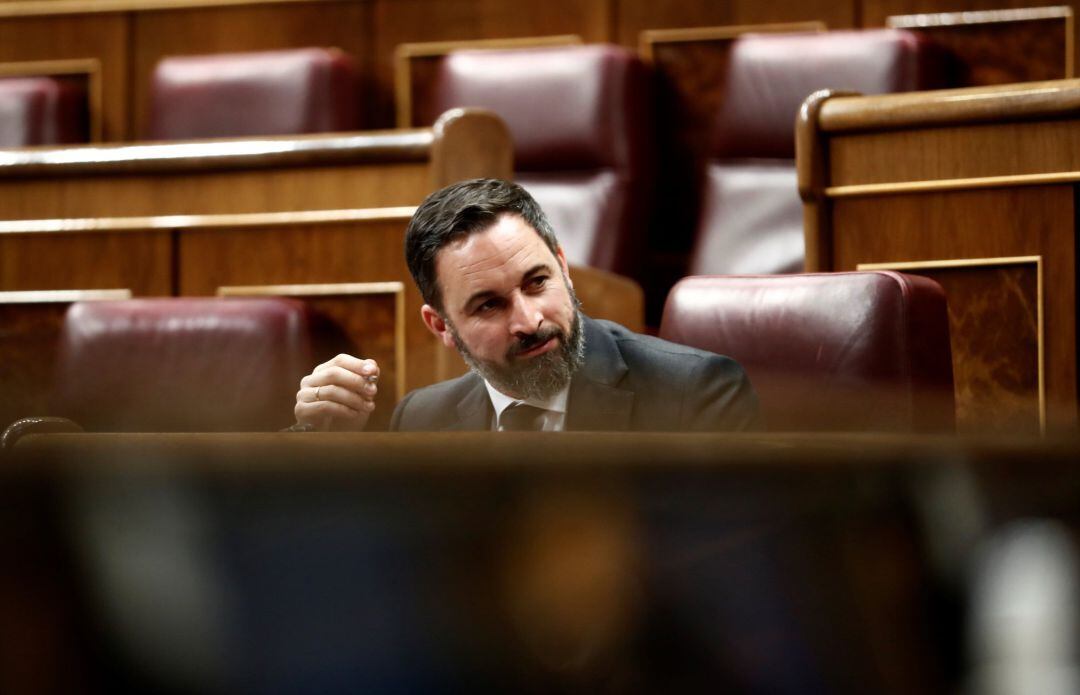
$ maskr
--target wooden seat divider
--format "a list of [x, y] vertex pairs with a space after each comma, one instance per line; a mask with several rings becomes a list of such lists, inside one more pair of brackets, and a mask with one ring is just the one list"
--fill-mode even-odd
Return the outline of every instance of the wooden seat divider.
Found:
[[931, 276], [943, 285], [948, 296], [959, 431], [1073, 429], [1077, 424], [1077, 187], [1080, 177], [1080, 79], [868, 97], [818, 93], [805, 102], [797, 131], [797, 159], [800, 193], [803, 199], [808, 271], [889, 268]]
[[101, 301], [130, 299], [133, 293], [128, 289], [98, 289], [90, 290], [68, 289], [49, 291], [26, 291], [0, 292], [0, 427], [6, 426], [18, 418], [49, 414], [50, 396], [53, 386], [57, 347], [61, 329], [67, 309], [73, 302]]

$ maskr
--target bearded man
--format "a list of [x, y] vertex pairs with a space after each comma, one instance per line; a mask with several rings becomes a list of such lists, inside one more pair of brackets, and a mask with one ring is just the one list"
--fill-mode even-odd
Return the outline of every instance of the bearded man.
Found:
[[[590, 319], [582, 313], [569, 278], [566, 258], [541, 208], [525, 190], [511, 182], [479, 178], [455, 184], [431, 194], [415, 212], [406, 234], [405, 251], [409, 268], [425, 302], [421, 312], [424, 323], [448, 348], [457, 349], [472, 370], [467, 375], [411, 392], [396, 406], [390, 429], [409, 431], [466, 430], [716, 431], [752, 429], [759, 427], [758, 400], [742, 368], [729, 358], [631, 332], [616, 323]], [[374, 407], [379, 366], [372, 361], [341, 354], [302, 379], [294, 411], [302, 429], [362, 429]]]

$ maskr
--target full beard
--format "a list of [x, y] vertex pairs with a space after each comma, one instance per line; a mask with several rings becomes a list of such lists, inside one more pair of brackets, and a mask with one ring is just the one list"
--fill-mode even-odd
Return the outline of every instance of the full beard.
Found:
[[[557, 325], [543, 328], [536, 333], [519, 340], [508, 349], [504, 364], [479, 359], [472, 354], [458, 335], [452, 324], [448, 326], [457, 349], [469, 367], [501, 392], [523, 400], [547, 400], [568, 386], [573, 375], [583, 365], [585, 344], [581, 315], [576, 297], [571, 295], [575, 307], [569, 335]], [[520, 360], [515, 357], [553, 338], [558, 338], [559, 343], [556, 348], [535, 357]]]

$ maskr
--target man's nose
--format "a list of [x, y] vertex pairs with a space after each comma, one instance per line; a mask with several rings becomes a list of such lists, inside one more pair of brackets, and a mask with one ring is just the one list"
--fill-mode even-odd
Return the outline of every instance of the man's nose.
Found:
[[530, 335], [536, 333], [543, 321], [543, 315], [533, 299], [518, 292], [512, 302], [509, 331], [515, 335]]

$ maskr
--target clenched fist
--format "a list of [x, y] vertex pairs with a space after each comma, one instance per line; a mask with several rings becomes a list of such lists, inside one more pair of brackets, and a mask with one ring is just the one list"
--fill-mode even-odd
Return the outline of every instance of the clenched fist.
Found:
[[363, 429], [375, 407], [379, 367], [374, 360], [362, 359], [346, 354], [340, 354], [329, 361], [319, 365], [311, 373], [302, 379], [297, 393], [294, 414], [299, 424], [309, 426], [318, 431], [357, 431]]

